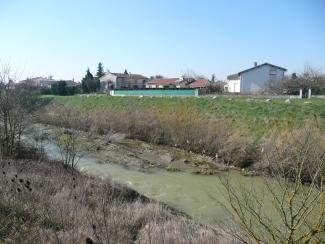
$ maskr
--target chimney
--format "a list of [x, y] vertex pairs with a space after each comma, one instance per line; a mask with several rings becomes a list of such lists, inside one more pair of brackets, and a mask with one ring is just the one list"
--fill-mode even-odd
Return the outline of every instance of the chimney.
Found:
[[258, 66], [257, 65], [257, 62], [254, 62], [254, 67]]

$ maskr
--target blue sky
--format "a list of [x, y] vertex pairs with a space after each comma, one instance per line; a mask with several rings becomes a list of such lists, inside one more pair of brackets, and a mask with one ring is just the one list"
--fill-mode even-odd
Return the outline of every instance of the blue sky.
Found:
[[99, 60], [113, 72], [123, 72], [125, 68], [132, 73], [141, 73], [148, 76], [158, 74], [174, 77], [189, 69], [209, 77], [214, 73], [218, 79], [225, 79], [227, 75], [251, 67], [255, 60], [259, 63], [268, 62], [287, 68], [289, 73], [302, 71], [305, 64], [309, 64], [325, 72], [325, 0], [280, 0], [264, 1], [250, 0], [234, 1], [227, 0], [115, 0], [109, 1], [27, 0], [0, 0], [0, 58], [9, 61], [21, 71], [21, 77], [54, 75], [54, 78], [81, 79], [88, 66], [94, 73]]

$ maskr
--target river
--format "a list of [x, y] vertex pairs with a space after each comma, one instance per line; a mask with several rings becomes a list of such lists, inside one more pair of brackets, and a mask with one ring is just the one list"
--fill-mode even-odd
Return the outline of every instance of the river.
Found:
[[[148, 197], [167, 204], [189, 215], [196, 221], [201, 223], [214, 225], [227, 220], [229, 215], [223, 206], [226, 202], [224, 197], [225, 193], [225, 189], [220, 182], [220, 178], [216, 175], [206, 176], [208, 175], [197, 175], [186, 172], [170, 172], [163, 169], [153, 168], [145, 172], [137, 168], [127, 167], [120, 164], [112, 163], [103, 160], [95, 153], [87, 153], [87, 155], [82, 157], [78, 163], [79, 170], [99, 177], [109, 177], [115, 182], [127, 185], [129, 187]], [[234, 170], [229, 172], [221, 172], [221, 177], [225, 176], [229, 176], [232, 182], [248, 189], [256, 190], [256, 186], [263, 186], [263, 177], [247, 177]], [[49, 158], [56, 159], [60, 159], [60, 151], [56, 144], [50, 140], [46, 140], [43, 145], [45, 151]], [[265, 208], [267, 211], [272, 210], [271, 201], [265, 200]], [[26, 134], [25, 141], [32, 142], [33, 134]], [[258, 194], [263, 197], [265, 196], [264, 192], [265, 188], [261, 187], [258, 191]]]

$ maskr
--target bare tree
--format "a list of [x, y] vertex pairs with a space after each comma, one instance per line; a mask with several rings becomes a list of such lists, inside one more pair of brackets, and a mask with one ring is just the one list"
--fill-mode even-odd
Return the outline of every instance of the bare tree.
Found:
[[57, 144], [60, 150], [61, 157], [65, 165], [74, 169], [77, 167], [78, 162], [81, 157], [81, 155], [78, 150], [78, 141], [79, 135], [78, 131], [77, 131], [73, 129], [59, 129], [59, 132], [57, 133], [56, 138]]
[[290, 76], [286, 76], [283, 80], [279, 80], [271, 81], [269, 86], [268, 91], [278, 94], [286, 93], [287, 94], [299, 94], [299, 90], [302, 89], [304, 94], [308, 93], [308, 89], [311, 89], [313, 94], [325, 94], [325, 75], [320, 72], [321, 71], [309, 65], [306, 65], [303, 72], [299, 74], [294, 73]]
[[80, 120], [80, 114], [81, 112], [65, 106], [63, 106], [59, 118], [62, 127], [58, 129], [55, 140], [59, 148], [62, 160], [66, 166], [73, 168], [77, 167], [78, 162], [82, 156], [79, 149], [80, 143], [80, 135], [82, 126]]
[[[324, 180], [325, 152], [324, 147], [314, 160], [313, 165], [312, 176], [308, 185], [304, 181], [304, 171], [312, 165], [305, 165], [308, 162], [307, 157], [315, 152], [315, 147], [319, 147], [319, 142], [314, 140], [309, 130], [295, 147], [293, 158], [289, 155], [280, 162], [273, 171], [274, 178], [263, 178], [263, 185], [247, 187], [242, 184], [236, 184], [227, 177], [220, 177], [222, 184], [226, 191], [225, 196], [228, 204], [224, 204], [224, 206], [234, 222], [227, 231], [245, 243], [324, 243], [325, 239], [324, 217], [325, 213], [325, 195]], [[281, 167], [286, 164], [294, 158], [295, 163], [291, 173], [288, 173], [288, 167]]]
[[8, 156], [13, 154], [20, 149], [21, 143], [21, 136], [28, 123], [31, 113], [33, 109], [34, 101], [34, 97], [30, 90], [25, 86], [15, 84], [14, 81], [15, 75], [11, 73], [11, 65], [8, 63], [2, 63], [1, 61], [0, 66], [0, 135], [1, 143], [0, 150], [2, 154]]

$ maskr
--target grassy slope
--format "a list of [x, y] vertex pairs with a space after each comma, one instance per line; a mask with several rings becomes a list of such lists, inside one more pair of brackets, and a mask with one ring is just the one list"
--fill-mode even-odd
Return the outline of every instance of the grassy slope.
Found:
[[267, 102], [262, 98], [256, 98], [254, 99], [242, 97], [238, 97], [231, 100], [227, 97], [223, 97], [216, 99], [212, 99], [211, 97], [201, 98], [190, 97], [186, 98], [176, 97], [156, 97], [152, 98], [148, 97], [141, 98], [135, 97], [120, 97], [98, 96], [83, 97], [79, 96], [69, 96], [65, 97], [55, 96], [43, 96], [43, 98], [54, 99], [68, 105], [90, 110], [99, 107], [111, 107], [119, 109], [146, 109], [153, 108], [158, 110], [162, 113], [169, 113], [177, 110], [186, 112], [194, 110], [203, 116], [222, 116], [230, 118], [235, 125], [249, 130], [253, 132], [257, 135], [262, 135], [265, 131], [271, 127], [280, 129], [293, 128], [299, 128], [303, 126], [307, 120], [311, 120], [315, 121], [316, 117], [320, 126], [324, 126], [325, 118], [325, 99], [301, 100], [292, 100], [291, 104], [285, 103], [285, 99], [273, 99], [272, 102]]
[[23, 160], [0, 160], [1, 173], [0, 178], [0, 243], [85, 243], [86, 238], [90, 238], [96, 243], [152, 243], [151, 238], [156, 243], [219, 243], [215, 230], [200, 225], [187, 218], [175, 213], [161, 204], [151, 201], [141, 196], [136, 192], [123, 186], [112, 183], [109, 179], [102, 179], [82, 174], [76, 171], [67, 170], [61, 163], [45, 161]]

